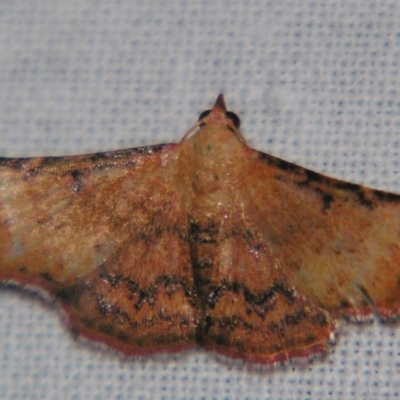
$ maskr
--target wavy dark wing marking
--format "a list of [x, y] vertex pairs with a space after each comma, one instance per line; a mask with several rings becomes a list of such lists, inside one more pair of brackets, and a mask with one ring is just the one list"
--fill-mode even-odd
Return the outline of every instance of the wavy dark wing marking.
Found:
[[305, 357], [312, 353], [326, 351], [338, 321], [299, 292], [271, 252], [269, 246], [263, 239], [262, 234], [249, 220], [248, 211], [236, 210], [232, 211], [237, 215], [243, 214], [243, 219], [234, 218], [232, 225], [223, 224], [213, 227], [218, 230], [216, 243], [202, 243], [198, 254], [201, 260], [213, 260], [213, 267], [203, 267], [203, 285], [205, 293], [205, 317], [198, 333], [199, 342], [209, 348], [215, 349], [228, 355], [265, 363], [283, 361], [293, 357]]
[[89, 337], [103, 341], [128, 353], [156, 351], [164, 347], [182, 347], [193, 342], [198, 318], [197, 298], [194, 289], [187, 240], [185, 203], [173, 182], [176, 174], [177, 144], [156, 146], [83, 156], [56, 158], [0, 159], [0, 280], [39, 287], [50, 294], [67, 310], [72, 328]]

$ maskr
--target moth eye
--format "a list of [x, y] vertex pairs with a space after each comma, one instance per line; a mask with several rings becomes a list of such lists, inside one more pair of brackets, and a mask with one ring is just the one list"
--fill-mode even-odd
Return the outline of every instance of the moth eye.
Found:
[[202, 112], [199, 117], [198, 120], [199, 122], [209, 115], [211, 112], [211, 110], [207, 110], [203, 112]]
[[[238, 130], [240, 126], [240, 119], [235, 113], [228, 111], [226, 113], [226, 117], [231, 120], [234, 125]], [[198, 120], [200, 122], [210, 114], [212, 110], [207, 110], [203, 112], [202, 112], [199, 117]]]
[[228, 111], [226, 113], [226, 117], [231, 120], [234, 125], [238, 130], [240, 126], [240, 119], [235, 113]]

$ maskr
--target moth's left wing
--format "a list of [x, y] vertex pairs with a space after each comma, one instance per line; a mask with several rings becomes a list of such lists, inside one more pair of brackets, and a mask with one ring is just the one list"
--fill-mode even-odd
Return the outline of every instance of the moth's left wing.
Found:
[[313, 304], [331, 313], [334, 318], [347, 317], [363, 320], [375, 312], [383, 319], [389, 319], [398, 315], [400, 311], [400, 196], [333, 179], [260, 152], [252, 151], [245, 175], [252, 178], [246, 180], [247, 207], [251, 221], [262, 236], [295, 288]]
[[58, 302], [67, 313], [72, 329], [92, 339], [103, 341], [128, 353], [154, 352], [167, 346], [172, 349], [186, 346], [194, 340], [198, 316], [197, 300], [193, 282], [186, 231], [187, 227], [185, 204], [175, 182], [178, 145], [172, 144], [89, 155], [57, 158], [0, 159], [0, 281], [24, 285], [47, 294]]

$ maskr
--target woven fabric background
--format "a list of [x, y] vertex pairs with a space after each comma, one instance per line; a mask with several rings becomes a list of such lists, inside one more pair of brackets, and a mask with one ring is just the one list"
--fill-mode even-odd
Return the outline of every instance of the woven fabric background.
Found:
[[[252, 147], [329, 175], [381, 189], [399, 192], [400, 110], [400, 4], [396, 1], [364, 0], [319, 1], [311, 0], [238, 1], [132, 0], [2, 0], [0, 4], [0, 155], [10, 157], [88, 153], [178, 140], [195, 122], [200, 112], [211, 107], [218, 93], [224, 91], [229, 109], [241, 116], [243, 133]], [[122, 360], [117, 355], [97, 351], [73, 340], [55, 309], [32, 295], [1, 286], [0, 291], [0, 399], [281, 399], [394, 398], [400, 392], [400, 328], [378, 324], [345, 326], [337, 344], [328, 358], [306, 366], [268, 372], [242, 363], [225, 360], [201, 350], [170, 356]]]

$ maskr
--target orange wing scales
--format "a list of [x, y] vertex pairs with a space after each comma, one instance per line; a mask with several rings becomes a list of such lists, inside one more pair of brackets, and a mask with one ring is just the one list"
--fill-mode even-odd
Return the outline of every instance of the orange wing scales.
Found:
[[82, 156], [56, 158], [0, 159], [0, 281], [42, 290], [56, 300], [66, 312], [71, 330], [92, 340], [102, 342], [127, 354], [145, 354], [161, 351], [175, 351], [198, 344], [231, 356], [263, 363], [272, 363], [326, 351], [339, 324], [346, 319], [366, 320], [375, 313], [382, 319], [394, 319], [400, 312], [400, 196], [332, 179], [248, 148], [237, 128], [238, 118], [227, 111], [221, 95], [213, 109], [202, 117], [196, 133], [179, 143]]

